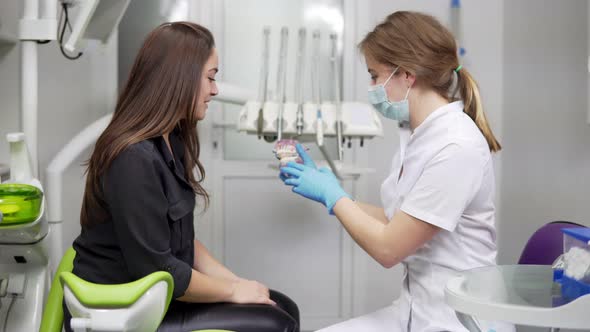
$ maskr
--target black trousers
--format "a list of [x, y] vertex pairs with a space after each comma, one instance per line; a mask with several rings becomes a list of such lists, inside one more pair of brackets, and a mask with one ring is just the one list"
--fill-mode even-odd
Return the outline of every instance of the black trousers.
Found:
[[[215, 303], [211, 304], [187, 303], [173, 300], [157, 332], [184, 332], [202, 329], [222, 329], [239, 332], [299, 332], [299, 311], [297, 305], [287, 296], [277, 291], [270, 290], [270, 298], [276, 302], [278, 306], [251, 304]], [[72, 331], [70, 325], [71, 316], [68, 311], [64, 309], [64, 326], [66, 332]]]

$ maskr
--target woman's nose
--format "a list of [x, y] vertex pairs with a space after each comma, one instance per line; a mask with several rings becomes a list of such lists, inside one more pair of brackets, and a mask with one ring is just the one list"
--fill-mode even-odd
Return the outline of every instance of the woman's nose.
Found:
[[212, 95], [210, 96], [215, 96], [219, 93], [218, 88], [215, 82], [213, 82], [212, 88], [210, 94]]

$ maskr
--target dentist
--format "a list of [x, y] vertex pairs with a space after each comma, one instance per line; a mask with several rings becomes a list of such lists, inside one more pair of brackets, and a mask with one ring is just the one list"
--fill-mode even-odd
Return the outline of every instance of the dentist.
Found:
[[391, 305], [376, 312], [329, 327], [321, 331], [413, 331], [466, 331], [444, 300], [444, 287], [448, 280], [464, 270], [496, 264], [496, 238], [494, 193], [495, 185], [492, 154], [502, 149], [491, 130], [483, 110], [478, 86], [469, 72], [460, 65], [454, 36], [433, 17], [415, 12], [394, 12], [368, 33], [359, 46], [365, 58], [372, 84], [369, 88], [369, 100], [383, 116], [400, 123], [402, 140], [401, 150], [394, 156], [390, 173], [381, 186], [382, 208], [353, 200], [342, 188], [336, 177], [326, 168], [318, 169], [303, 149], [297, 146], [304, 164], [290, 163], [281, 170], [281, 179], [296, 193], [325, 205], [330, 213], [335, 215], [356, 243], [386, 269], [402, 263], [405, 271], [399, 299]]

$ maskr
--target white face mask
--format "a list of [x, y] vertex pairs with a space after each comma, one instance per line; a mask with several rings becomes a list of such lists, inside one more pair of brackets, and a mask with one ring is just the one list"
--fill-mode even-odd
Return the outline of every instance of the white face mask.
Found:
[[400, 101], [390, 101], [385, 90], [385, 86], [390, 80], [400, 67], [398, 66], [387, 79], [384, 83], [370, 86], [368, 90], [368, 100], [376, 109], [380, 113], [385, 117], [390, 119], [399, 121], [400, 123], [405, 122], [409, 122], [409, 106], [408, 97], [410, 90], [409, 86], [404, 100]]

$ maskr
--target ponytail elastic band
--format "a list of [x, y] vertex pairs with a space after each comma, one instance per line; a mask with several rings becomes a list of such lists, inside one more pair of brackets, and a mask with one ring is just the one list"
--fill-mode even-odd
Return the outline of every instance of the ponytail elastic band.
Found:
[[458, 73], [460, 69], [461, 70], [462, 69], [462, 65], [460, 65], [455, 69], [453, 70]]

